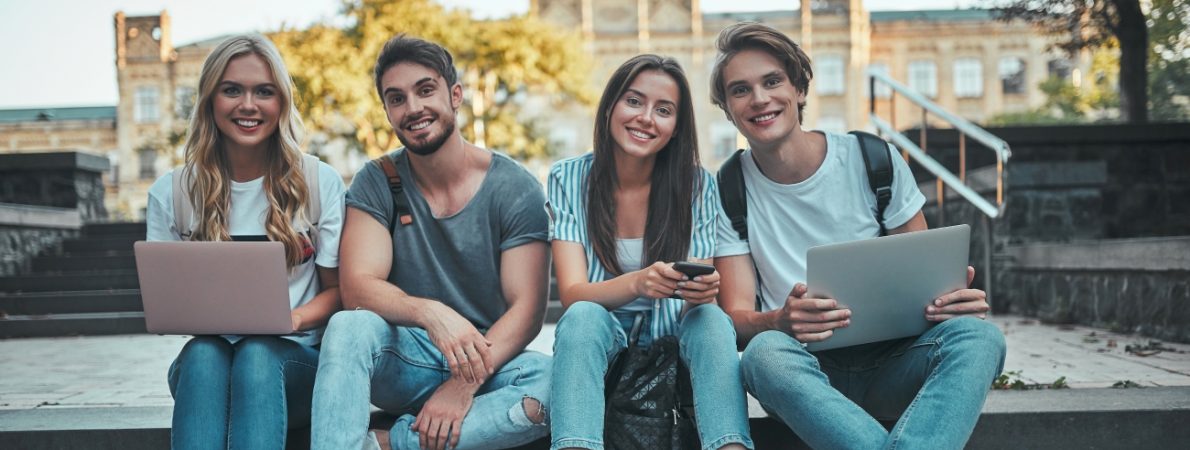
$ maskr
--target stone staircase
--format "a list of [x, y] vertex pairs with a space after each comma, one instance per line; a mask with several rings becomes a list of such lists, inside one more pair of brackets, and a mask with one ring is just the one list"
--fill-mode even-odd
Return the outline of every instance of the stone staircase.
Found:
[[33, 258], [31, 273], [0, 278], [0, 338], [145, 333], [145, 328], [132, 248], [134, 242], [145, 238], [145, 223], [104, 223], [84, 225], [80, 238], [66, 239], [56, 250]]

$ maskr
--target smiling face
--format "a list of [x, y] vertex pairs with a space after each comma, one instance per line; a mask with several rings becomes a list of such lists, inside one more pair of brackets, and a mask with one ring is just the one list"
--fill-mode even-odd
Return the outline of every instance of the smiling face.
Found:
[[282, 99], [271, 69], [263, 57], [254, 53], [248, 53], [231, 59], [224, 72], [212, 100], [212, 108], [216, 126], [221, 133], [228, 151], [263, 151], [270, 137], [276, 132], [281, 110]]
[[460, 85], [449, 86], [441, 75], [426, 66], [409, 62], [403, 62], [387, 68], [381, 79], [381, 91], [387, 117], [400, 142], [408, 149], [418, 155], [429, 155], [438, 150], [455, 131], [455, 114], [462, 101], [462, 89]]
[[805, 93], [800, 91], [791, 83], [787, 74], [779, 61], [767, 52], [754, 49], [745, 49], [733, 56], [723, 69], [723, 78], [725, 86], [726, 107], [732, 121], [749, 142], [755, 144], [769, 144], [779, 142], [790, 137], [800, 126], [798, 106], [805, 103]]
[[662, 71], [648, 70], [640, 73], [633, 81], [617, 101], [610, 113], [609, 127], [612, 138], [618, 150], [632, 157], [645, 158], [654, 156], [663, 149], [672, 137], [678, 118], [679, 87], [672, 77]]

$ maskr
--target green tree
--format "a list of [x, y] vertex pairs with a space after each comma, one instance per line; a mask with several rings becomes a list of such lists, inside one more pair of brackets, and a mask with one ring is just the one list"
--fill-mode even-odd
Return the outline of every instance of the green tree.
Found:
[[1053, 76], [1039, 83], [1039, 88], [1046, 96], [1046, 103], [1039, 108], [1022, 112], [999, 114], [988, 119], [985, 123], [994, 126], [1021, 125], [1044, 125], [1075, 124], [1098, 120], [1111, 120], [1107, 113], [1119, 107], [1119, 97], [1115, 90], [1118, 56], [1113, 48], [1102, 48], [1092, 52], [1092, 61], [1086, 82], [1091, 84], [1082, 88], [1075, 86], [1071, 80]]
[[1157, 120], [1181, 121], [1190, 120], [1190, 3], [1183, 0], [1152, 0], [1148, 16], [1150, 39], [1149, 70], [1150, 108], [1152, 117]]
[[536, 19], [523, 16], [500, 20], [474, 20], [467, 11], [449, 10], [428, 0], [352, 0], [343, 3], [343, 27], [322, 24], [303, 29], [285, 29], [271, 35], [285, 58], [297, 88], [295, 101], [311, 130], [346, 139], [357, 149], [374, 157], [398, 145], [376, 93], [371, 71], [383, 43], [400, 32], [439, 43], [452, 52], [464, 86], [464, 103], [460, 111], [460, 126], [465, 138], [483, 146], [496, 148], [522, 160], [551, 154], [547, 140], [533, 113], [522, 108], [528, 95], [546, 96], [556, 101], [575, 100], [588, 105], [594, 101], [587, 78], [590, 64], [577, 33], [559, 30]]
[[995, 8], [1003, 20], [1021, 19], [1037, 24], [1050, 33], [1061, 38], [1057, 46], [1072, 56], [1085, 49], [1101, 48], [1115, 40], [1119, 48], [1119, 98], [1122, 117], [1129, 122], [1147, 122], [1147, 86], [1148, 80], [1146, 63], [1149, 53], [1146, 21], [1139, 0], [994, 0], [1000, 7]]

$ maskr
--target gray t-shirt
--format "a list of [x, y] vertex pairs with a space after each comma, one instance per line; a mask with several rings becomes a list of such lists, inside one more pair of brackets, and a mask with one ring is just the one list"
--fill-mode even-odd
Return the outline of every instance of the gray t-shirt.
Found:
[[[410, 225], [396, 224], [393, 228], [393, 261], [388, 280], [410, 295], [437, 300], [449, 306], [482, 330], [490, 327], [508, 310], [500, 280], [501, 252], [534, 241], [546, 241], [549, 221], [545, 206], [544, 192], [539, 182], [522, 166], [505, 155], [494, 152], [491, 164], [477, 193], [463, 209], [452, 216], [435, 218], [413, 178], [405, 151], [400, 149], [388, 155], [398, 160], [397, 167], [412, 211], [413, 221]], [[374, 162], [369, 162], [356, 175], [346, 195], [346, 205], [370, 214], [388, 228], [393, 218], [392, 195], [382, 169]]]

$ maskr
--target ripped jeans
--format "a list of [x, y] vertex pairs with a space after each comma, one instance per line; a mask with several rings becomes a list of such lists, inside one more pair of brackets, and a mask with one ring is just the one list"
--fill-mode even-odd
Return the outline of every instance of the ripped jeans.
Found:
[[[399, 417], [390, 431], [389, 440], [394, 449], [419, 448], [419, 434], [410, 428], [417, 413], [440, 385], [450, 377], [449, 366], [423, 329], [392, 325], [371, 311], [357, 310], [337, 312], [332, 318], [323, 337], [318, 376], [315, 382], [311, 431], [311, 449], [368, 449], [373, 443], [368, 437], [369, 403]], [[457, 449], [516, 447], [548, 435], [548, 424], [535, 424], [529, 418], [522, 404], [524, 397], [536, 398], [544, 408], [548, 406], [551, 357], [528, 350], [509, 361], [480, 388], [464, 420]]]

